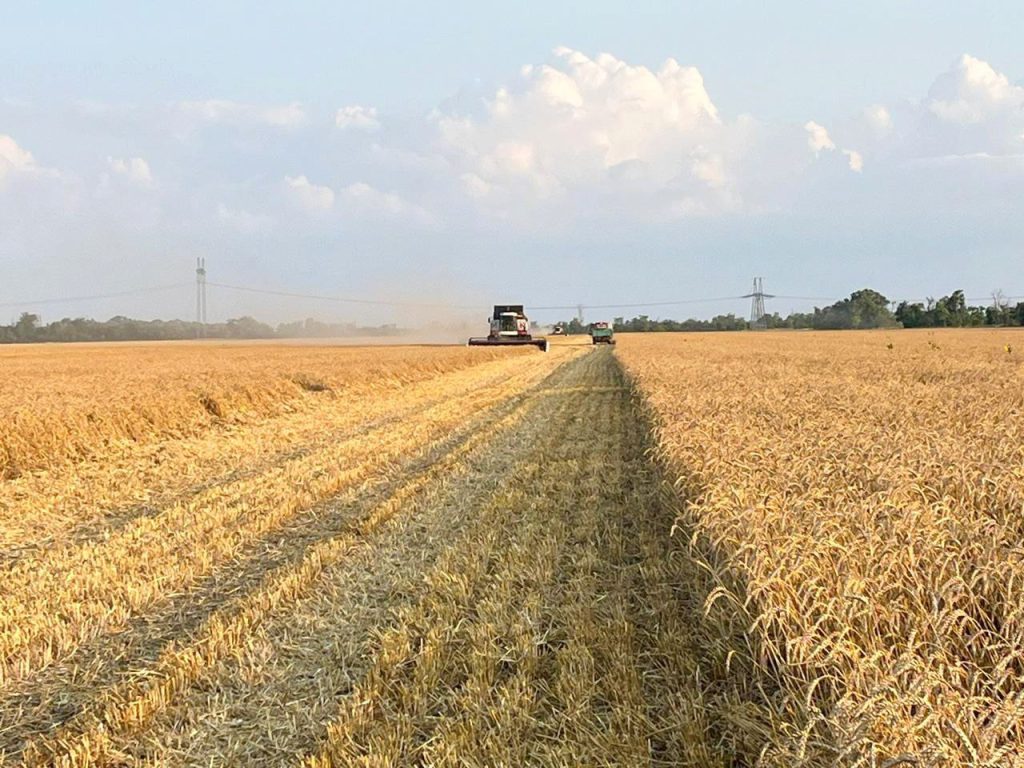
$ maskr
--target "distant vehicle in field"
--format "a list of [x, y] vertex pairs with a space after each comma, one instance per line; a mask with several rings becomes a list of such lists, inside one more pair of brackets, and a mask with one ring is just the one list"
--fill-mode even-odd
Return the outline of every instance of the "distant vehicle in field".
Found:
[[530, 331], [530, 323], [524, 312], [524, 305], [494, 305], [492, 316], [489, 320], [489, 332], [487, 337], [473, 337], [468, 340], [468, 346], [535, 346], [547, 353], [548, 343], [546, 338], [533, 338]]
[[559, 336], [566, 335], [565, 329], [563, 325], [558, 324], [558, 325], [553, 326], [552, 335]]
[[602, 344], [614, 345], [615, 341], [613, 337], [613, 328], [609, 322], [600, 322], [590, 323], [589, 330], [593, 345]]

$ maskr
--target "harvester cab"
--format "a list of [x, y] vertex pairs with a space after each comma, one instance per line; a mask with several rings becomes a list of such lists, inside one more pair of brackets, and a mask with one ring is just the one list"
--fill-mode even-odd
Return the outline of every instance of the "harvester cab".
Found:
[[533, 338], [530, 331], [530, 323], [524, 312], [524, 305], [494, 305], [492, 316], [489, 319], [489, 332], [487, 337], [477, 337], [469, 338], [468, 346], [535, 346], [546, 352], [549, 344], [545, 338]]
[[601, 321], [590, 324], [589, 329], [593, 345], [602, 344], [607, 344], [614, 345], [615, 341], [613, 337], [613, 329], [610, 323]]

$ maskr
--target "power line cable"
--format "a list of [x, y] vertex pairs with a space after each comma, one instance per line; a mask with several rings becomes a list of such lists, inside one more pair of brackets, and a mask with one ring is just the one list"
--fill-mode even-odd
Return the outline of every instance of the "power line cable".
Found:
[[[208, 281], [207, 285], [231, 290], [261, 294], [358, 304], [428, 308], [477, 309], [480, 305], [463, 305], [436, 303], [410, 302], [366, 299], [258, 288]], [[736, 296], [648, 302], [603, 304], [583, 304], [585, 309], [639, 308], [716, 302], [743, 298]], [[580, 304], [564, 305], [530, 305], [531, 310], [576, 310]]]
[[347, 297], [333, 296], [248, 287], [215, 282], [207, 282], [206, 285], [236, 291], [294, 298], [299, 298], [365, 305], [394, 306], [421, 308], [478, 309], [480, 305], [460, 305], [437, 303], [406, 302], [369, 299], [359, 299]]
[[[729, 296], [725, 297], [717, 297], [694, 299], [688, 299], [669, 301], [663, 301], [636, 303], [582, 305], [586, 309], [642, 308], [707, 303], [723, 301], [736, 300], [743, 298], [739, 296]], [[555, 309], [574, 308], [576, 307], [534, 307], [537, 309]]]
[[49, 298], [27, 301], [0, 302], [0, 307], [20, 307], [99, 300], [151, 293], [191, 286], [191, 283], [177, 283], [165, 285], [139, 288], [116, 292], [83, 296]]

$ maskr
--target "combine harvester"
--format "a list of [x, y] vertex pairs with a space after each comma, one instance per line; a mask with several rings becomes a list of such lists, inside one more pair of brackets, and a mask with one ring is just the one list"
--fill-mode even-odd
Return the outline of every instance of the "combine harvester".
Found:
[[494, 305], [492, 317], [489, 319], [490, 329], [487, 337], [473, 337], [468, 340], [468, 346], [535, 346], [545, 352], [549, 351], [547, 338], [532, 338], [529, 321], [525, 314], [523, 305]]

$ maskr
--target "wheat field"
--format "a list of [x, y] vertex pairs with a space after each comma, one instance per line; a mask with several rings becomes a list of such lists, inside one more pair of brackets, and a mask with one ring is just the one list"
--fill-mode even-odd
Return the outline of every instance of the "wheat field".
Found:
[[702, 664], [708, 673], [702, 698], [721, 740], [734, 740], [748, 761], [776, 765], [942, 765], [1003, 766], [1024, 765], [1024, 337], [1013, 331], [949, 331], [934, 332], [782, 333], [624, 337], [619, 356], [654, 416], [657, 451], [676, 479], [682, 508], [677, 533], [702, 565], [704, 602], [698, 618]]
[[1013, 332], [622, 334], [614, 350], [559, 338], [549, 351], [448, 347], [352, 348], [236, 343], [0, 347], [0, 764], [37, 766], [778, 766], [1021, 766], [1024, 710], [1022, 365]]

